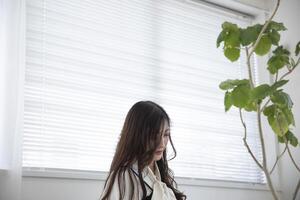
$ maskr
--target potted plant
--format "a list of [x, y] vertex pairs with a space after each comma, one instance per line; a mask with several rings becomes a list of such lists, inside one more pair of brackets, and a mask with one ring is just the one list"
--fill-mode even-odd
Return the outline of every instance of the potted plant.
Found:
[[[220, 83], [219, 88], [225, 91], [224, 103], [226, 112], [232, 107], [237, 107], [240, 115], [241, 124], [244, 128], [244, 133], [243, 142], [249, 153], [257, 165], [264, 173], [274, 200], [280, 200], [274, 187], [271, 176], [274, 169], [283, 154], [288, 153], [292, 163], [300, 173], [300, 168], [296, 163], [290, 151], [290, 146], [297, 147], [299, 146], [297, 138], [292, 131], [292, 127], [295, 126], [294, 116], [292, 111], [293, 103], [288, 93], [286, 93], [281, 87], [288, 83], [288, 77], [300, 63], [300, 43], [299, 41], [292, 53], [280, 45], [280, 32], [286, 30], [284, 24], [276, 22], [272, 20], [277, 11], [280, 4], [280, 0], [278, 0], [275, 8], [268, 20], [263, 24], [257, 24], [244, 28], [238, 27], [238, 25], [228, 22], [222, 23], [222, 30], [217, 39], [217, 47], [223, 46], [224, 56], [233, 62], [239, 59], [241, 51], [245, 51], [247, 57], [246, 61], [248, 72], [248, 79], [243, 79], [227, 80]], [[243, 112], [256, 112], [259, 136], [262, 150], [262, 161], [258, 160], [252, 151], [247, 141], [247, 127], [243, 117]], [[269, 125], [277, 138], [279, 143], [285, 145], [283, 152], [278, 156], [271, 169], [267, 162], [267, 156], [263, 128], [262, 117], [266, 117]], [[250, 62], [255, 53], [258, 56], [263, 56], [272, 52], [272, 54], [267, 63], [267, 69], [270, 74], [274, 76], [274, 82], [271, 84], [264, 84], [256, 85], [252, 76], [253, 67]], [[300, 186], [300, 179], [293, 194], [293, 200], [295, 200]]]

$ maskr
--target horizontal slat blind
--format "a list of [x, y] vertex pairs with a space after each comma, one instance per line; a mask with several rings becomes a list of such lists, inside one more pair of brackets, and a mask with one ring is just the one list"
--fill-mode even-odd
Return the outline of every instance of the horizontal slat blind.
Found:
[[[23, 167], [29, 167], [108, 171], [125, 116], [131, 106], [139, 100], [152, 100], [162, 105], [172, 118], [172, 136], [179, 156], [169, 163], [177, 176], [262, 183], [264, 178], [245, 149], [242, 142], [243, 131], [237, 111], [233, 110], [225, 114], [223, 106], [223, 93], [217, 88], [220, 82], [229, 78], [241, 78], [246, 76], [244, 55], [238, 63], [230, 63], [223, 56], [221, 50], [215, 48], [215, 43], [222, 23], [226, 20], [246, 26], [250, 21], [219, 13], [208, 7], [177, 0], [156, 1], [152, 0], [114, 0], [110, 1], [74, 0], [27, 0], [26, 57], [26, 69], [24, 103], [24, 144]], [[249, 131], [249, 142], [258, 157], [261, 157], [254, 116], [247, 113], [245, 117]]]

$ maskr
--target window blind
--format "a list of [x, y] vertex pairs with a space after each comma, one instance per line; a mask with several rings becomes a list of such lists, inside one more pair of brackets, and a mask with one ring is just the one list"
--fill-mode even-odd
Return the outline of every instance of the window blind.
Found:
[[[172, 120], [171, 132], [178, 154], [176, 158], [169, 162], [177, 177], [187, 177], [261, 183], [265, 179], [242, 144], [243, 130], [239, 118], [238, 111], [233, 109], [225, 114], [223, 103], [223, 92], [219, 90], [218, 83], [229, 78], [244, 78], [247, 74], [244, 54], [238, 63], [230, 63], [224, 57], [221, 50], [216, 48], [216, 41], [221, 25], [226, 20], [245, 26], [249, 25], [250, 20], [231, 15], [203, 5], [180, 0], [117, 0], [106, 1], [78, 0], [26, 0], [26, 67], [25, 74], [23, 167], [29, 167], [99, 171], [108, 171], [126, 114], [134, 103], [141, 100], [152, 100], [162, 105], [169, 114]], [[261, 153], [254, 116], [249, 113], [244, 113], [248, 128], [249, 142], [255, 154], [261, 159]], [[173, 152], [168, 152], [170, 157]]]

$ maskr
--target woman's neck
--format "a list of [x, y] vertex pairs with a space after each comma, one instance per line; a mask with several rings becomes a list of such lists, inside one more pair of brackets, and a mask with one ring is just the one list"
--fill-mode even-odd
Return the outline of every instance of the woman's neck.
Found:
[[151, 162], [149, 166], [151, 170], [153, 173], [154, 175], [155, 171], [155, 161]]

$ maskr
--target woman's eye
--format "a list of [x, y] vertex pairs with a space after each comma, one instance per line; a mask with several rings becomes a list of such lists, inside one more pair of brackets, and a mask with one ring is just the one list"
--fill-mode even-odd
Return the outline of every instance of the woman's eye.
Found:
[[165, 133], [164, 136], [165, 137], [169, 137], [171, 135], [169, 133]]

